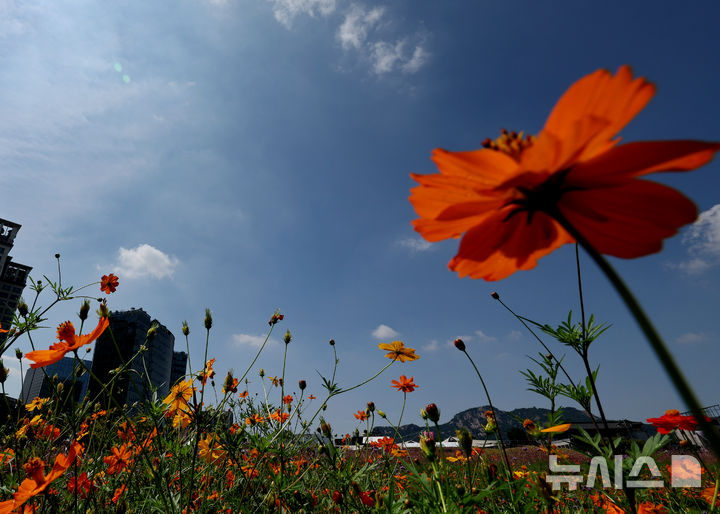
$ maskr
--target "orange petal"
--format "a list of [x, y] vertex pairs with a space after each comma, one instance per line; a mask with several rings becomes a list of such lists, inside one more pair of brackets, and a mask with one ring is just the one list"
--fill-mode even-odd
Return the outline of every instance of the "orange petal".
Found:
[[64, 342], [60, 342], [52, 345], [49, 350], [37, 350], [26, 353], [26, 358], [34, 362], [29, 366], [33, 368], [43, 367], [52, 364], [61, 360], [70, 349], [68, 344]]
[[675, 234], [679, 228], [694, 221], [697, 217], [697, 208], [693, 202], [676, 190], [658, 183], [636, 179], [628, 183], [608, 188], [569, 192], [564, 195], [558, 206], [563, 215], [584, 235], [598, 252], [624, 258], [633, 258], [657, 252], [661, 249], [663, 239]]
[[70, 349], [76, 349], [82, 346], [90, 343], [99, 337], [103, 332], [109, 325], [109, 319], [106, 317], [101, 317], [96, 327], [91, 333], [84, 335], [76, 336], [74, 344], [71, 345]]
[[514, 174], [518, 167], [518, 163], [508, 155], [502, 152], [486, 149], [462, 152], [453, 152], [438, 148], [433, 151], [432, 158], [442, 174], [459, 178], [470, 183], [475, 186], [483, 186], [487, 188], [491, 188], [499, 184]]
[[664, 141], [638, 142], [621, 145], [587, 162], [576, 165], [568, 175], [568, 182], [574, 186], [581, 187], [593, 187], [616, 184], [638, 176], [661, 171], [686, 171], [695, 169], [708, 163], [720, 148], [720, 143], [684, 140]]
[[599, 70], [575, 82], [558, 101], [550, 115], [543, 129], [550, 132], [562, 140], [572, 139], [576, 121], [586, 117], [592, 117], [606, 120], [610, 122], [607, 126], [597, 132], [591, 143], [587, 144], [578, 159], [586, 160], [605, 151], [616, 142], [612, 140], [618, 132], [644, 108], [655, 93], [655, 87], [643, 78], [633, 79], [630, 67], [622, 65], [614, 77], [606, 70]]
[[541, 430], [541, 432], [546, 433], [561, 433], [566, 432], [571, 426], [570, 422], [565, 424], [558, 425], [544, 429]]
[[499, 280], [508, 276], [518, 270], [527, 270], [535, 267], [539, 258], [543, 257], [557, 248], [574, 240], [553, 220], [543, 213], [535, 213], [531, 223], [527, 219], [527, 213], [518, 213], [506, 219], [512, 208], [509, 207], [493, 214], [485, 222], [470, 230], [463, 236], [458, 253], [449, 263], [449, 268], [459, 273], [460, 277], [482, 278], [489, 281]]

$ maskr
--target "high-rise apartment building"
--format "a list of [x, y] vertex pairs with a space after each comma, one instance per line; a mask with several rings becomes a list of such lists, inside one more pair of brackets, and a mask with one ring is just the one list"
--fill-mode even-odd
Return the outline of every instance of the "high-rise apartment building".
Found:
[[[53, 389], [59, 383], [63, 383], [63, 395], [71, 395], [73, 402], [80, 402], [84, 397], [88, 389], [89, 375], [80, 364], [70, 357], [65, 357], [59, 361], [43, 368], [28, 369], [25, 375], [22, 386], [21, 401], [26, 404], [30, 402], [36, 397], [46, 398], [50, 397]], [[89, 370], [93, 363], [88, 360], [82, 361]], [[56, 376], [57, 380], [53, 380]]]
[[[26, 283], [28, 275], [32, 267], [13, 262], [9, 253], [13, 246], [15, 237], [22, 225], [0, 218], [0, 323], [5, 330], [11, 325], [16, 308]], [[0, 333], [0, 344], [6, 339], [6, 333]]]
[[[169, 392], [173, 359], [174, 337], [168, 329], [154, 320], [142, 309], [133, 309], [126, 311], [114, 311], [110, 313], [110, 326], [96, 341], [92, 367], [93, 373], [99, 381], [91, 380], [89, 393], [94, 399], [114, 377], [113, 371], [132, 359], [129, 371], [116, 378], [112, 390], [112, 396], [115, 401], [107, 405], [110, 395], [107, 387], [104, 396], [106, 406], [123, 406], [151, 399], [151, 388], [157, 388], [157, 398], [164, 398]], [[158, 326], [155, 335], [149, 341], [147, 337], [148, 331], [155, 322]], [[146, 349], [140, 352], [144, 344]]]
[[183, 379], [186, 373], [187, 361], [188, 354], [183, 351], [175, 351], [173, 355], [170, 382], [171, 387], [175, 385], [179, 380]]

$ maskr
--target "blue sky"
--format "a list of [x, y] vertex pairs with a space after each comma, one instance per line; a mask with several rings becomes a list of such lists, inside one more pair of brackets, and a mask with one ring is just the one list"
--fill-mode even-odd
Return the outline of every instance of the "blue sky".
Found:
[[[80, 286], [114, 270], [121, 285], [108, 299], [113, 310], [141, 306], [175, 333], [181, 349], [180, 324], [190, 322], [193, 363], [202, 359], [204, 308], [211, 307], [215, 319], [209, 350], [221, 378], [230, 367], [240, 374], [250, 362], [275, 307], [286, 315], [273, 338], [290, 328], [294, 338], [288, 349], [288, 384], [307, 379], [309, 393], [322, 396], [318, 372], [328, 375], [332, 366], [331, 337], [338, 343], [340, 386], [348, 387], [372, 375], [387, 362], [376, 344], [400, 338], [422, 357], [413, 363], [395, 364], [376, 381], [331, 402], [326, 415], [340, 433], [355, 428], [353, 414], [371, 400], [397, 421], [403, 397], [389, 386], [401, 374], [414, 377], [420, 389], [409, 395], [404, 421], [420, 423], [419, 408], [437, 402], [444, 421], [457, 411], [487, 403], [471, 367], [449, 342], [463, 336], [500, 409], [545, 404], [527, 390], [520, 372], [541, 349], [489, 294], [495, 290], [520, 314], [555, 325], [578, 307], [573, 247], [566, 246], [540, 261], [538, 267], [494, 283], [459, 278], [446, 268], [459, 242], [425, 243], [411, 228], [410, 173], [434, 173], [431, 149], [470, 150], [503, 128], [538, 132], [555, 102], [572, 82], [593, 70], [626, 64], [658, 85], [656, 97], [621, 134], [625, 140], [718, 139], [717, 3], [708, 1], [682, 6], [669, 2], [530, 2], [446, 1], [346, 2], [338, 0], [183, 0], [170, 6], [152, 2], [51, 2], [0, 0], [0, 217], [23, 224], [12, 256], [34, 267], [34, 277], [55, 273], [54, 253], [61, 252], [64, 282]], [[702, 220], [666, 242], [662, 253], [632, 261], [612, 260], [649, 312], [705, 404], [718, 404], [719, 331], [715, 322], [720, 293], [720, 161], [694, 172], [651, 177], [680, 189], [697, 203]], [[612, 290], [588, 259], [583, 259], [586, 309], [614, 326], [591, 347], [591, 358], [600, 368], [599, 388], [606, 412], [613, 418], [645, 419], [682, 406], [648, 346]], [[281, 374], [282, 344], [272, 344], [258, 362], [270, 376]], [[50, 328], [74, 315], [80, 301], [54, 309], [48, 322]], [[9, 392], [19, 390], [18, 364], [6, 354]], [[34, 337], [40, 347], [51, 342], [55, 333], [50, 329]], [[569, 352], [566, 361], [579, 379], [582, 366]], [[251, 372], [250, 392], [263, 391], [258, 376]]]

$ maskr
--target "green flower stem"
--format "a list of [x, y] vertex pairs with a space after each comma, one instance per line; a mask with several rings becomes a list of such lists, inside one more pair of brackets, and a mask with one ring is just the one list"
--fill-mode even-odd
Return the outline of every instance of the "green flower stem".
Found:
[[511, 480], [511, 474], [512, 472], [502, 439], [502, 434], [500, 428], [499, 420], [497, 416], [484, 380], [473, 360], [467, 352], [466, 350], [462, 350], [471, 363], [477, 374], [480, 380], [487, 398], [495, 420], [498, 438], [497, 438], [499, 446], [501, 450], [509, 479]]
[[400, 415], [398, 422], [398, 427], [399, 425], [400, 427], [404, 412], [404, 410], [406, 405], [406, 401], [407, 393], [403, 391], [403, 402]]
[[681, 397], [697, 421], [716, 456], [720, 458], [720, 434], [712, 422], [706, 420], [699, 402], [694, 393], [665, 344], [638, 302], [624, 282], [611, 265], [567, 219], [556, 208], [548, 213], [584, 248], [606, 276], [621, 297], [640, 327]]
[[711, 512], [715, 511], [716, 502], [718, 498], [718, 494], [720, 483], [720, 478], [716, 479], [715, 484], [713, 495], [711, 503]]
[[436, 478], [439, 478], [434, 482], [436, 483], [440, 498], [442, 506], [442, 512], [447, 512], [447, 509], [443, 493], [441, 484], [440, 483], [438, 470], [436, 465], [433, 461], [432, 466], [433, 470]]

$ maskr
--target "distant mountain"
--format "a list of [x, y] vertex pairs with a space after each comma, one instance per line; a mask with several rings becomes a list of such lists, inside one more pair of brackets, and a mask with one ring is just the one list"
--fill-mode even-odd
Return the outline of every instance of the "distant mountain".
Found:
[[[453, 416], [450, 421], [439, 425], [441, 438], [445, 439], [450, 436], [454, 436], [457, 429], [464, 428], [468, 429], [475, 439], [484, 439], [486, 435], [484, 429], [487, 421], [484, 415], [485, 411], [490, 410], [490, 406], [480, 406], [463, 411]], [[532, 407], [528, 408], [520, 408], [509, 411], [496, 410], [497, 417], [505, 438], [509, 438], [506, 433], [513, 428], [523, 430], [522, 422], [526, 419], [530, 419], [539, 424], [545, 424], [550, 409]], [[563, 422], [586, 422], [590, 419], [585, 412], [571, 407], [563, 407]], [[421, 426], [413, 424], [398, 426], [398, 431], [403, 438], [409, 440], [417, 440], [421, 431], [426, 430], [425, 426]], [[375, 426], [370, 435], [394, 437], [397, 435], [394, 428], [387, 426]], [[490, 435], [488, 439], [495, 439], [494, 435]], [[435, 429], [431, 423], [431, 429]]]

